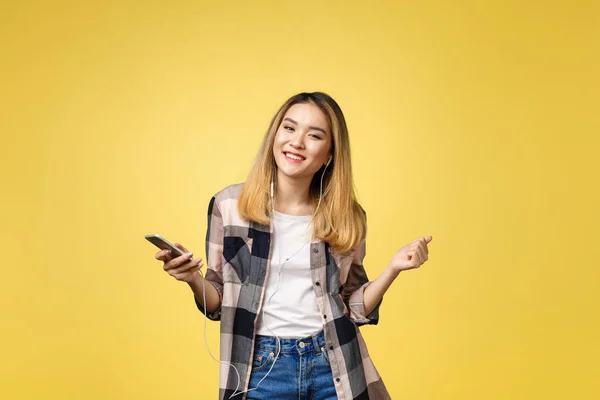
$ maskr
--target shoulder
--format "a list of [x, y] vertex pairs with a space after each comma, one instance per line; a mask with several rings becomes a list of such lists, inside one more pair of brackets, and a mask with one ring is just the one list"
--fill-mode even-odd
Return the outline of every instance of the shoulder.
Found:
[[217, 215], [222, 217], [227, 220], [233, 218], [237, 220], [239, 215], [237, 207], [238, 199], [243, 187], [244, 183], [238, 183], [227, 186], [213, 195], [214, 196], [210, 199], [209, 208], [209, 214]]
[[244, 183], [238, 183], [236, 184], [232, 184], [227, 186], [215, 194], [213, 198], [219, 203], [230, 200], [237, 200], [240, 194], [243, 187]]

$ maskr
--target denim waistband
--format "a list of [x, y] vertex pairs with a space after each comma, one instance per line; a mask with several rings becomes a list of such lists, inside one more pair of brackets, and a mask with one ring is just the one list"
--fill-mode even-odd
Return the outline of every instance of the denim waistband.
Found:
[[[280, 353], [303, 353], [315, 350], [318, 354], [325, 349], [325, 342], [324, 331], [319, 332], [319, 333], [299, 339], [291, 339], [279, 338], [281, 348]], [[255, 349], [268, 350], [276, 352], [278, 346], [276, 337], [268, 336], [256, 335], [255, 342]]]

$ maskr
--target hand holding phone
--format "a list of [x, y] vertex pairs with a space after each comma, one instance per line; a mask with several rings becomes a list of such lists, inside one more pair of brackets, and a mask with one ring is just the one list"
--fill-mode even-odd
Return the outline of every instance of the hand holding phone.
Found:
[[144, 236], [145, 238], [159, 248], [163, 250], [168, 250], [172, 258], [178, 257], [184, 255], [184, 251], [173, 244], [158, 234], [149, 234]]
[[199, 269], [203, 266], [201, 258], [193, 258], [193, 254], [179, 243], [173, 244], [158, 234], [149, 234], [144, 237], [156, 246], [162, 250], [155, 254], [155, 258], [164, 262], [163, 269], [172, 276], [178, 280], [188, 282], [188, 283], [199, 277]]

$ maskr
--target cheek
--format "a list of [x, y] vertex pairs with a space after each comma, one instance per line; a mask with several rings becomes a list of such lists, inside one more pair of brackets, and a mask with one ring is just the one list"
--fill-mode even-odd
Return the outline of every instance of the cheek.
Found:
[[275, 137], [273, 145], [274, 153], [276, 150], [280, 150], [282, 147], [282, 135], [278, 132]]
[[311, 153], [315, 159], [325, 159], [329, 150], [327, 145], [324, 145], [315, 143], [315, 146], [311, 149]]

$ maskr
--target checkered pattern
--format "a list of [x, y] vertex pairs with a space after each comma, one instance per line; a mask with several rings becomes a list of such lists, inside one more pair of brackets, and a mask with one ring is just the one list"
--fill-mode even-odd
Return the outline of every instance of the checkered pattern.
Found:
[[[243, 184], [229, 186], [218, 193], [211, 199], [208, 210], [208, 225], [206, 241], [207, 272], [206, 278], [217, 290], [221, 299], [220, 309], [206, 315], [213, 320], [220, 320], [220, 359], [224, 362], [233, 364], [239, 372], [242, 381], [238, 390], [246, 390], [250, 379], [256, 325], [265, 294], [265, 278], [268, 274], [272, 249], [271, 242], [272, 226], [264, 226], [241, 219], [237, 211], [237, 200]], [[310, 246], [310, 259], [313, 287], [322, 316], [326, 343], [338, 398], [343, 400], [372, 399], [376, 400], [391, 399], [370, 357], [358, 327], [365, 324], [377, 324], [379, 304], [369, 315], [365, 315], [363, 297], [364, 289], [370, 284], [362, 264], [365, 254], [365, 245], [364, 241], [352, 251], [342, 254], [335, 253], [326, 242], [313, 241]], [[237, 383], [237, 373], [226, 364], [221, 364], [219, 400], [226, 400], [234, 393]], [[196, 300], [197, 307], [204, 313], [202, 305]], [[245, 394], [233, 398], [246, 399]]]

